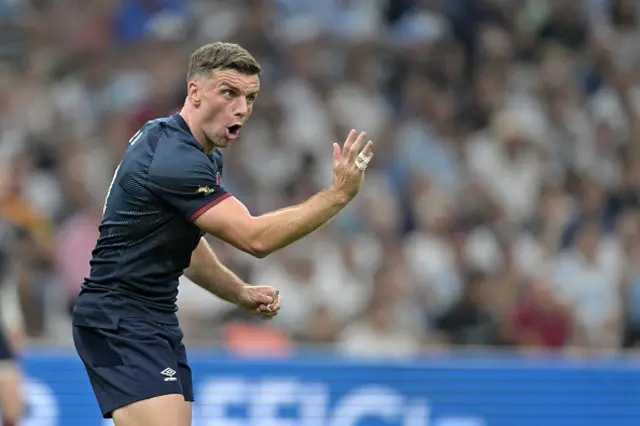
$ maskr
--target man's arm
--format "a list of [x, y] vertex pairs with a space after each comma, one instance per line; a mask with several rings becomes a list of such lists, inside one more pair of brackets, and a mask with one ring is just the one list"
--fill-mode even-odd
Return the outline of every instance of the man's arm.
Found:
[[195, 224], [206, 232], [254, 256], [261, 258], [306, 236], [328, 221], [347, 205], [349, 201], [347, 196], [334, 189], [328, 189], [320, 192], [301, 204], [256, 217], [251, 215], [246, 207], [234, 197], [230, 197], [219, 203], [216, 207], [209, 210], [196, 219]]
[[[244, 205], [232, 196], [220, 201], [215, 208], [210, 208], [195, 219], [195, 224], [205, 231], [243, 251], [258, 257], [264, 257], [273, 252], [287, 246], [309, 234], [328, 221], [344, 208], [358, 192], [364, 180], [364, 172], [354, 164], [366, 135], [363, 131], [356, 139], [356, 133], [353, 129], [346, 141], [342, 152], [337, 144], [334, 144], [334, 183], [330, 188], [320, 192], [301, 204], [256, 217], [252, 216]], [[369, 161], [372, 156], [372, 142], [368, 142], [362, 153]]]
[[268, 286], [248, 286], [234, 273], [221, 263], [205, 239], [201, 238], [200, 242], [192, 254], [190, 266], [184, 271], [184, 275], [199, 286], [222, 299], [238, 306], [247, 312], [268, 319], [276, 316], [280, 308], [282, 300], [276, 289]]
[[245, 284], [241, 279], [224, 265], [219, 260], [205, 239], [201, 238], [200, 242], [192, 254], [190, 266], [184, 271], [184, 275], [193, 282], [204, 289], [224, 300], [234, 304], [238, 304], [240, 294]]

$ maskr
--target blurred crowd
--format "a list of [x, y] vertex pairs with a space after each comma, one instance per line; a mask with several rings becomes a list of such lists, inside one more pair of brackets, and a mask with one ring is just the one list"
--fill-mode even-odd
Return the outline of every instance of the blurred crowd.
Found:
[[30, 236], [20, 256], [28, 275], [19, 286], [27, 331], [33, 339], [65, 345], [69, 342], [69, 313], [88, 268], [107, 187], [131, 137], [146, 120], [173, 113], [184, 103], [186, 63], [193, 48], [215, 40], [239, 42], [263, 64], [262, 89], [253, 116], [236, 143], [225, 152], [224, 186], [257, 214], [300, 202], [332, 182], [332, 141], [342, 142], [350, 129], [366, 130], [375, 143], [375, 158], [360, 196], [329, 224], [310, 237], [265, 259], [255, 260], [213, 240], [217, 255], [249, 283], [279, 287], [285, 300], [278, 319], [259, 325], [184, 279], [180, 288], [179, 313], [188, 342], [205, 346], [222, 344], [237, 351], [285, 351], [302, 345], [332, 347], [350, 356], [414, 356], [455, 346], [557, 350], [574, 349], [608, 351], [633, 347], [640, 339], [640, 138], [640, 34], [636, 29], [640, 10], [634, 0], [0, 0], [0, 215]]

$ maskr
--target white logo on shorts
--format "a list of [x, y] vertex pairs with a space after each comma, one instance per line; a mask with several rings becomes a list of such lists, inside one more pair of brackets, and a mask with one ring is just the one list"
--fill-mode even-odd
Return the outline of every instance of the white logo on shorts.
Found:
[[173, 376], [177, 375], [176, 374], [176, 371], [170, 368], [167, 368], [161, 372], [162, 375], [167, 376], [164, 380], [165, 381], [177, 381], [177, 378]]

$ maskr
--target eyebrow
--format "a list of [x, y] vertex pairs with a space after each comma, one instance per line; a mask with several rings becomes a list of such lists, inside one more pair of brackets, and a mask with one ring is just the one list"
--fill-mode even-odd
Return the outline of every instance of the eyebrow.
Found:
[[[242, 89], [241, 91], [240, 88], [233, 84], [232, 83], [222, 82], [221, 85], [222, 87], [226, 87], [238, 93], [242, 93]], [[259, 92], [259, 88], [258, 90], [251, 92], [247, 93], [246, 96], [256, 96]]]

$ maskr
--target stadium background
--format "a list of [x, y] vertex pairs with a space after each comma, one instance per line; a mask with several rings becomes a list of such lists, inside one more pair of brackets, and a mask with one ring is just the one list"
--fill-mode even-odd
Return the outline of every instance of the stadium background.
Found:
[[284, 296], [285, 306], [277, 321], [259, 325], [185, 281], [180, 288], [180, 316], [194, 362], [199, 390], [198, 425], [229, 424], [466, 426], [635, 424], [640, 417], [640, 379], [632, 351], [640, 335], [640, 104], [638, 6], [636, 0], [105, 0], [0, 0], [0, 214], [31, 235], [20, 253], [30, 272], [19, 288], [30, 342], [24, 363], [29, 377], [30, 425], [99, 425], [98, 411], [84, 374], [70, 349], [69, 310], [88, 267], [106, 190], [129, 139], [145, 120], [174, 112], [184, 102], [186, 65], [191, 49], [216, 39], [240, 42], [263, 64], [262, 91], [252, 120], [226, 155], [223, 184], [256, 214], [301, 201], [331, 182], [331, 142], [342, 141], [349, 128], [366, 129], [376, 143], [376, 156], [360, 196], [338, 218], [309, 238], [263, 260], [254, 260], [213, 241], [218, 256], [250, 283], [278, 286]]

